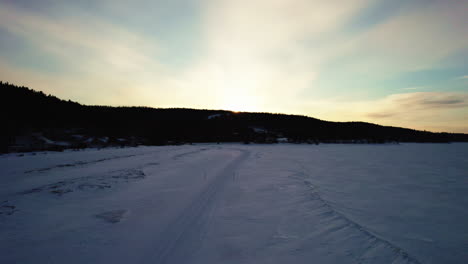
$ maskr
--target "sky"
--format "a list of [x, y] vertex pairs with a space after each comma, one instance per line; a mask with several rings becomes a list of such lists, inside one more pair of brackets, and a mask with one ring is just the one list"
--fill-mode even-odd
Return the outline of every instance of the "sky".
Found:
[[360, 121], [425, 130], [468, 133], [468, 0], [190, 0], [82, 0], [78, 1], [36, 0], [0, 0], [0, 79], [84, 104], [124, 106], [177, 107], [299, 114], [332, 121]]

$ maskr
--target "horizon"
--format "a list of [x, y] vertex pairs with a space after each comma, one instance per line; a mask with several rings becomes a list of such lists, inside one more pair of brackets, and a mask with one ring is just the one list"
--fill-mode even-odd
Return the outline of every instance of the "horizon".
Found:
[[[62, 98], [56, 96], [52, 94], [43, 94], [45, 95], [54, 97], [62, 101], [68, 101], [73, 103], [77, 103], [82, 106], [89, 107], [104, 107], [127, 108], [146, 108], [158, 110], [172, 110], [177, 109], [186, 110], [203, 111], [224, 112], [228, 112], [232, 114], [264, 114], [275, 115], [292, 116], [309, 118], [318, 120], [326, 122], [345, 123], [365, 123], [385, 127], [391, 127], [398, 128], [407, 129], [425, 132], [435, 133], [439, 133], [444, 134], [444, 133], [453, 134], [464, 134], [468, 135], [468, 133], [458, 132], [438, 131], [434, 131], [420, 130], [410, 127], [401, 127], [397, 126], [385, 125], [363, 121], [358, 120], [342, 121], [333, 121], [317, 118], [313, 116], [300, 114], [292, 114], [276, 112], [257, 112], [241, 111], [237, 111], [222, 109], [197, 108], [177, 107], [157, 107], [137, 105], [114, 105], [92, 104], [84, 104], [80, 102]], [[0, 80], [0, 83], [10, 85], [21, 88], [26, 88], [31, 90], [35, 92], [43, 92], [24, 86], [20, 86]]]
[[354, 121], [437, 132], [468, 133], [468, 27], [464, 27], [467, 21], [468, 1], [417, 0], [388, 2], [383, 0], [319, 1], [296, 0], [292, 1], [232, 1], [224, 0], [138, 1], [130, 3], [123, 1], [64, 1], [0, 0], [0, 80], [87, 105], [132, 106], [163, 108], [211, 109], [239, 112], [256, 112], [306, 116], [323, 120], [343, 122]]

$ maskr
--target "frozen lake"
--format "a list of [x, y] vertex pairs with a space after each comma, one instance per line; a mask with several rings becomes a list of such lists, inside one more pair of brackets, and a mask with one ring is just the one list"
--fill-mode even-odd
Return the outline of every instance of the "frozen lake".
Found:
[[249, 145], [235, 144], [150, 147], [38, 153], [0, 155], [0, 263], [253, 263], [468, 263], [468, 143], [450, 144], [345, 145], [333, 144], [309, 145]]

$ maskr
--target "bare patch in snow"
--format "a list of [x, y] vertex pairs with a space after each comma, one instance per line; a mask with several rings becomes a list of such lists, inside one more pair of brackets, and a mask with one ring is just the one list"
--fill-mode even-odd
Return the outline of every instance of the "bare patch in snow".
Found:
[[0, 205], [0, 215], [11, 215], [18, 211], [14, 205], [10, 204], [8, 200], [7, 201], [3, 201]]
[[117, 223], [121, 221], [124, 216], [128, 211], [129, 210], [125, 210], [121, 209], [122, 210], [118, 210], [108, 211], [100, 214], [96, 214], [95, 217], [99, 218], [109, 223]]

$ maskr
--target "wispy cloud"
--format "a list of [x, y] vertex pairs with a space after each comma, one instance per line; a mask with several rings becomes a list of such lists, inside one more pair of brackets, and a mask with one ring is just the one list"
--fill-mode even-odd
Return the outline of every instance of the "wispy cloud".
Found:
[[392, 94], [381, 98], [353, 100], [331, 99], [319, 100], [298, 106], [296, 113], [304, 112], [311, 108], [315, 116], [326, 120], [341, 121], [365, 121], [379, 124], [437, 131], [467, 132], [465, 123], [468, 117], [468, 92], [411, 92], [407, 93]]
[[2, 79], [28, 85], [34, 88], [42, 90], [86, 103], [121, 105], [137, 104], [148, 105], [157, 105], [164, 96], [154, 97], [154, 87], [162, 86], [174, 76], [168, 72], [171, 71], [156, 59], [160, 53], [160, 48], [154, 38], [137, 34], [103, 19], [82, 14], [73, 17], [53, 18], [28, 11], [3, 3], [0, 9], [0, 28], [5, 30], [31, 44], [37, 53], [42, 53], [58, 61], [64, 72], [59, 76], [46, 70], [39, 69], [34, 72], [6, 63], [2, 64], [0, 75]]
[[444, 109], [455, 108], [468, 107], [468, 93], [439, 92], [417, 92], [415, 93], [395, 94], [387, 97], [382, 103], [393, 110], [404, 114], [410, 111], [425, 110]]
[[402, 89], [404, 90], [419, 90], [425, 88], [425, 86], [416, 86], [414, 87], [408, 87]]
[[217, 107], [230, 106], [235, 100], [245, 110], [270, 111], [289, 111], [302, 90], [312, 88], [319, 70], [318, 63], [321, 59], [321, 48], [314, 46], [310, 39], [337, 29], [366, 4], [366, 0], [338, 1], [308, 1], [304, 0], [282, 1], [270, 1], [266, 0], [254, 1], [230, 1], [226, 0], [216, 1], [203, 1], [202, 37], [204, 45], [200, 61], [187, 71], [184, 76], [187, 82], [196, 87], [202, 87], [216, 98]]
[[468, 117], [468, 93], [464, 92], [418, 92], [414, 93], [398, 94], [391, 95], [383, 99], [370, 103], [363, 109], [364, 119], [379, 123], [402, 124], [406, 124], [406, 126], [419, 128], [423, 127], [427, 128], [434, 127], [446, 127], [446, 130], [453, 130], [449, 126], [459, 126], [463, 119]]
[[337, 57], [351, 57], [348, 70], [366, 72], [370, 69], [376, 74], [383, 76], [387, 76], [409, 71], [415, 71], [432, 68], [445, 58], [464, 50], [468, 45], [468, 28], [461, 26], [466, 23], [465, 15], [468, 8], [468, 1], [454, 1], [434, 0], [414, 8], [402, 9], [384, 22], [370, 27], [364, 32], [351, 36], [337, 53]]
[[[155, 41], [148, 41], [147, 37], [140, 36], [134, 33], [127, 31], [123, 28], [108, 23], [104, 20], [88, 16], [84, 14], [79, 20], [73, 18], [65, 19], [54, 19], [29, 12], [7, 5], [2, 5], [0, 12], [0, 21], [1, 27], [16, 35], [20, 36], [35, 44], [37, 48], [49, 52], [64, 59], [75, 60], [75, 65], [88, 67], [97, 62], [122, 70], [138, 68], [151, 62], [150, 57], [156, 53], [155, 45]], [[77, 56], [77, 51], [79, 55], [86, 55], [85, 59]]]

